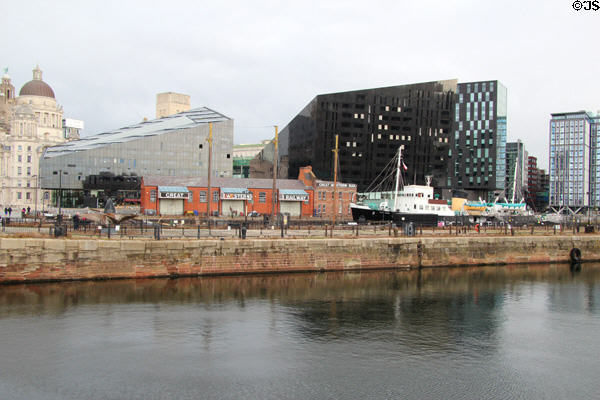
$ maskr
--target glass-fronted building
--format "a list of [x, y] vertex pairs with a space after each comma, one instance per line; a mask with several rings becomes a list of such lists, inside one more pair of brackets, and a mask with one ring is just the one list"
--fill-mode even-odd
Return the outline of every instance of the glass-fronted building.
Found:
[[527, 183], [527, 170], [528, 154], [523, 143], [520, 139], [515, 142], [510, 142], [506, 143], [506, 159], [505, 198], [511, 202], [521, 202], [524, 198], [528, 190]]
[[[282, 130], [279, 136], [279, 176], [297, 177], [301, 167], [310, 165], [317, 176], [328, 181], [334, 179], [334, 159], [332, 151], [335, 147], [335, 136], [339, 137], [339, 152], [338, 179], [358, 185], [359, 191], [364, 191], [376, 180], [381, 172], [397, 153], [400, 146], [404, 146], [403, 155], [407, 169], [405, 176], [405, 183], [425, 184], [427, 176], [431, 176], [433, 187], [445, 187], [447, 183], [448, 154], [449, 142], [452, 132], [457, 80], [446, 80], [318, 95]], [[272, 177], [273, 144], [269, 144], [251, 163], [251, 177]]]
[[586, 207], [590, 205], [596, 207], [600, 206], [600, 139], [599, 134], [600, 116], [584, 111], [576, 112], [552, 113], [549, 127], [549, 157], [550, 163], [549, 206], [559, 208], [565, 207], [574, 208]]
[[107, 192], [112, 197], [129, 197], [139, 195], [140, 177], [148, 175], [191, 177], [208, 176], [208, 149], [209, 123], [212, 123], [212, 161], [211, 172], [214, 177], [232, 177], [233, 129], [233, 120], [211, 109], [202, 107], [188, 111], [83, 138], [60, 145], [47, 148], [40, 161], [40, 185], [45, 190], [63, 190], [62, 207], [75, 207], [81, 205], [94, 205], [94, 199], [101, 199]]
[[472, 192], [483, 199], [493, 200], [494, 195], [505, 189], [506, 171], [507, 104], [507, 90], [498, 80], [490, 81], [459, 83], [454, 113], [454, 132], [449, 152], [450, 162], [447, 180], [447, 186], [457, 189], [467, 190]]

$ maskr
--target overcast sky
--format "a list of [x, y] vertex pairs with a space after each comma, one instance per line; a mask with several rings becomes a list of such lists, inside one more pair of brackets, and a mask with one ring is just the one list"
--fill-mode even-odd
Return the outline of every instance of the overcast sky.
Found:
[[31, 79], [34, 66], [39, 63], [67, 117], [85, 120], [85, 134], [93, 134], [142, 121], [142, 117], [154, 118], [156, 92], [173, 91], [191, 95], [192, 107], [207, 106], [235, 119], [235, 143], [251, 143], [274, 136], [269, 124], [283, 127], [317, 94], [454, 78], [460, 82], [497, 79], [508, 88], [508, 140], [522, 139], [543, 168], [547, 167], [549, 113], [554, 112], [600, 109], [599, 49], [600, 11], [574, 11], [571, 0], [531, 1], [300, 1], [291, 3], [271, 1], [173, 1], [169, 2], [135, 1], [10, 1], [2, 3], [2, 67], [7, 67], [16, 89]]

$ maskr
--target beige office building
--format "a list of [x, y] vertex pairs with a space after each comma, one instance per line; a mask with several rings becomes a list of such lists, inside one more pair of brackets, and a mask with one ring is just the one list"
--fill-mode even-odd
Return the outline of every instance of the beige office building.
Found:
[[166, 92], [157, 94], [156, 111], [156, 118], [161, 118], [182, 112], [188, 111], [191, 109], [190, 102], [190, 97], [189, 95], [171, 92]]

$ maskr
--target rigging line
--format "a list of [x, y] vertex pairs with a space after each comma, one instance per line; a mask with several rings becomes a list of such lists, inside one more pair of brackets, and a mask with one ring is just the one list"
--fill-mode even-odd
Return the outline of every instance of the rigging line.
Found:
[[[393, 158], [382, 170], [376, 177], [369, 186], [366, 191], [372, 191], [373, 186], [380, 186], [382, 182], [389, 178], [389, 172], [386, 172], [390, 169], [390, 165], [393, 160]], [[384, 178], [379, 179], [385, 172], [388, 175], [384, 175]]]
[[394, 163], [397, 159], [397, 153], [387, 164], [376, 177], [368, 187], [367, 186], [366, 192], [373, 191], [372, 189], [374, 185], [380, 186], [381, 182], [386, 181], [384, 180], [389, 179], [390, 174], [388, 171], [388, 173], [384, 178], [380, 180], [381, 175], [390, 169], [392, 174], [394, 170], [393, 165], [395, 164]]

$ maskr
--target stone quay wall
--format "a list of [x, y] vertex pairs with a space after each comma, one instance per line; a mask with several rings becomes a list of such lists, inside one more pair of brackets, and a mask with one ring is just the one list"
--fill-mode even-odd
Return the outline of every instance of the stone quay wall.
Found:
[[0, 283], [70, 280], [194, 276], [229, 274], [246, 274], [292, 272], [356, 270], [505, 264], [570, 262], [570, 250], [575, 247], [581, 250], [583, 261], [600, 261], [600, 235], [546, 237], [542, 236], [520, 237], [393, 238], [240, 240], [93, 240], [0, 238]]

